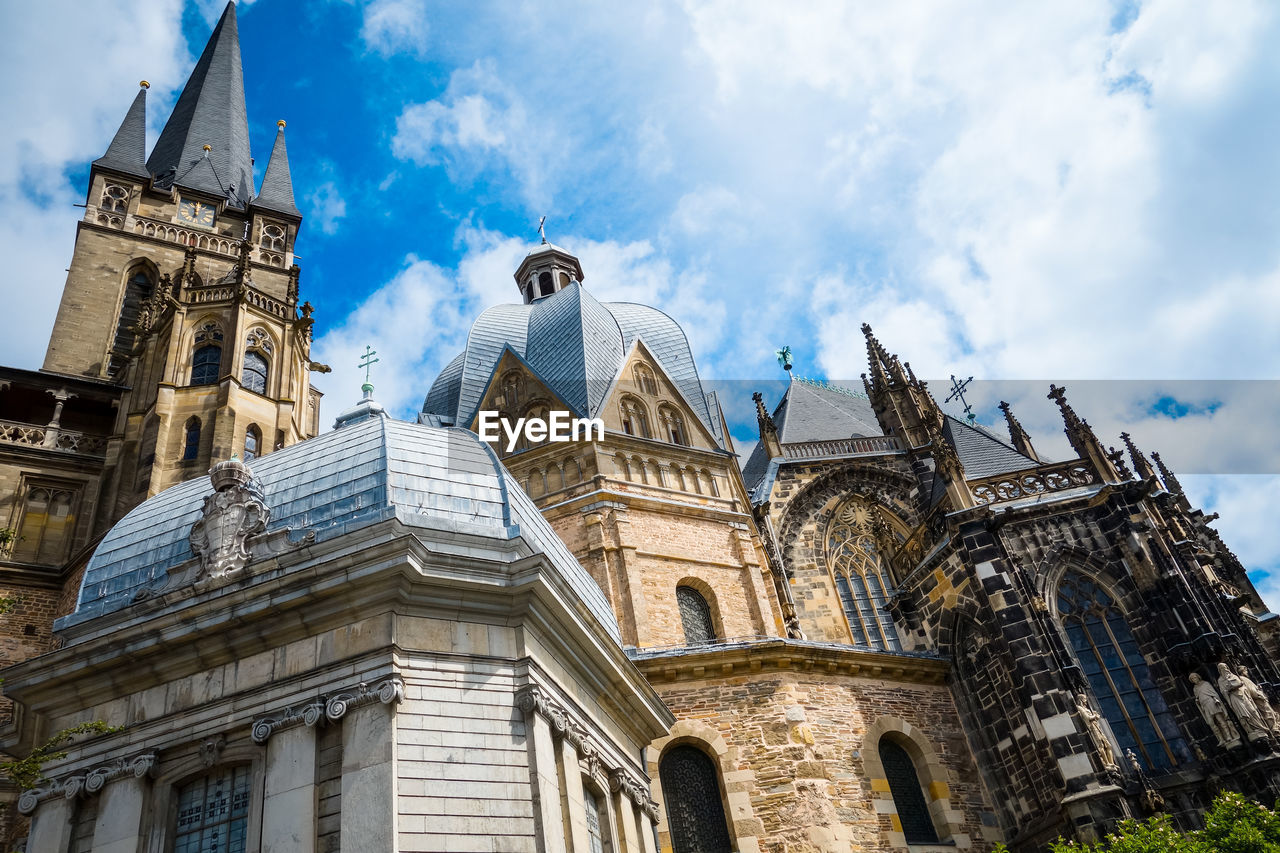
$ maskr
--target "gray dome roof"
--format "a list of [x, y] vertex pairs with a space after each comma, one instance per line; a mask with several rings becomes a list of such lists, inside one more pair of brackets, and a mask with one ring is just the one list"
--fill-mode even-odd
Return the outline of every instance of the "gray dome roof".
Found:
[[[381, 417], [371, 417], [251, 461], [255, 481], [273, 515], [266, 531], [291, 528], [299, 534], [314, 530], [318, 542], [396, 516], [409, 526], [443, 529], [504, 540], [521, 539], [531, 553], [544, 553], [597, 620], [616, 640], [619, 636], [616, 620], [604, 595], [490, 449], [469, 431], [420, 425]], [[86, 570], [75, 612], [61, 620], [58, 628], [127, 607], [136, 593], [165, 577], [169, 569], [194, 558], [187, 535], [201, 515], [204, 498], [213, 491], [209, 478], [203, 477], [171, 488], [137, 506], [111, 529], [96, 550]]]
[[466, 350], [453, 359], [436, 378], [423, 404], [424, 420], [454, 425], [470, 425], [503, 351], [510, 349], [579, 416], [596, 417], [633, 344], [641, 339], [713, 435], [719, 436], [719, 424], [713, 420], [684, 331], [674, 319], [652, 307], [631, 303], [599, 303], [579, 282], [572, 282], [557, 293], [528, 304], [504, 304], [489, 308], [478, 317], [470, 330]]

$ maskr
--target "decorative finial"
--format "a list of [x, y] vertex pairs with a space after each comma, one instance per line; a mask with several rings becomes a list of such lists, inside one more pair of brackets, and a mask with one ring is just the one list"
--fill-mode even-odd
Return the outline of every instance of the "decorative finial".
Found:
[[277, 121], [277, 127], [283, 130], [286, 126], [286, 120], [281, 119]]
[[150, 85], [148, 81], [144, 79], [140, 81], [140, 87], [143, 89], [149, 89]]
[[206, 154], [211, 151], [212, 146], [208, 144], [204, 144], [203, 149]]
[[358, 366], [366, 369], [366, 377], [365, 382], [362, 386], [362, 390], [367, 398], [371, 395], [374, 387], [370, 381], [370, 372], [372, 364], [381, 361], [377, 358], [374, 358], [377, 352], [367, 345], [365, 353], [361, 356], [361, 360]]
[[542, 245], [548, 244], [545, 232], [545, 222], [547, 217], [545, 215], [540, 218], [537, 230], [540, 236]]
[[951, 376], [952, 390], [951, 394], [943, 402], [950, 402], [958, 399], [961, 403], [967, 419], [971, 425], [975, 423], [976, 419], [971, 407], [967, 402], [964, 394], [967, 387], [973, 380], [972, 376], [962, 382], [958, 381], [953, 373]]
[[784, 345], [781, 349], [777, 350], [775, 354], [780, 365], [785, 371], [789, 372], [792, 370], [794, 362], [792, 352], [789, 346]]

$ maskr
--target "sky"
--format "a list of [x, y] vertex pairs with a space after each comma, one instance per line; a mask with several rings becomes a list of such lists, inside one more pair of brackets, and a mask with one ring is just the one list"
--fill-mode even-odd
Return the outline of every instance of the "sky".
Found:
[[[284, 118], [303, 229], [297, 245], [304, 296], [317, 307], [314, 356], [335, 370], [314, 380], [326, 395], [325, 422], [359, 396], [358, 352], [374, 346], [376, 397], [400, 416], [413, 417], [438, 369], [462, 348], [471, 321], [488, 305], [519, 299], [511, 276], [546, 215], [549, 239], [581, 257], [585, 286], [601, 299], [652, 303], [685, 326], [702, 376], [719, 382], [740, 450], [756, 437], [750, 393], [759, 387], [774, 404], [783, 385], [773, 351], [790, 345], [799, 375], [853, 381], [865, 370], [864, 321], [944, 398], [949, 375], [976, 376], [968, 398], [981, 422], [1004, 429], [995, 403], [1006, 398], [1045, 456], [1069, 455], [1048, 383], [1067, 384], [1070, 401], [1109, 445], [1126, 429], [1145, 450], [1158, 449], [1254, 575], [1265, 598], [1280, 612], [1280, 446], [1272, 426], [1280, 416], [1280, 201], [1280, 7], [1266, 2], [847, 3], [662, 0], [635, 4], [578, 2], [428, 3], [423, 0], [257, 0], [237, 6], [252, 140], [260, 179], [279, 118]], [[0, 240], [10, 321], [0, 342], [0, 364], [39, 367], [63, 283], [91, 159], [101, 155], [143, 78], [147, 79], [151, 145], [220, 12], [219, 1], [49, 2], [0, 6], [6, 39], [0, 109]]]

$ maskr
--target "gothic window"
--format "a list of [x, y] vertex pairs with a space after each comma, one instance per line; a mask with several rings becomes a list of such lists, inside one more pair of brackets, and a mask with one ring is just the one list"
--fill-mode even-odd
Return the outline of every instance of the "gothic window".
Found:
[[280, 225], [272, 223], [265, 223], [262, 227], [261, 245], [266, 249], [277, 251], [284, 251], [285, 247], [285, 237], [286, 233], [284, 227]]
[[878, 751], [906, 842], [910, 844], [936, 844], [939, 840], [927, 805], [914, 762], [904, 747], [886, 737], [882, 737], [879, 742]]
[[154, 288], [154, 281], [144, 270], [138, 269], [131, 274], [127, 282], [118, 320], [109, 362], [109, 374], [115, 376], [126, 362], [128, 354], [132, 351], [143, 305], [152, 295]]
[[633, 369], [636, 387], [640, 392], [652, 395], [657, 395], [657, 388], [656, 379], [653, 372], [647, 365], [637, 364]]
[[878, 552], [871, 526], [873, 509], [865, 503], [855, 499], [842, 505], [828, 526], [826, 541], [827, 560], [841, 605], [849, 624], [853, 645], [900, 651], [901, 646], [891, 616], [885, 606], [892, 589]]
[[676, 590], [677, 603], [684, 631], [686, 642], [691, 645], [705, 642], [716, 639], [716, 633], [710, 607], [707, 601], [697, 590], [687, 586], [678, 586]]
[[650, 433], [646, 410], [643, 404], [636, 398], [628, 396], [621, 399], [621, 418], [623, 430], [626, 434], [649, 439]]
[[130, 192], [128, 188], [113, 184], [105, 184], [99, 207], [106, 211], [122, 213], [126, 212], [127, 204], [130, 197]]
[[219, 378], [221, 359], [221, 347], [215, 344], [208, 344], [195, 349], [192, 362], [191, 385], [215, 384]]
[[256, 351], [251, 350], [245, 352], [242, 379], [243, 386], [249, 390], [261, 394], [266, 394], [267, 379], [269, 366], [265, 357]]
[[664, 437], [674, 444], [688, 446], [689, 442], [686, 431], [683, 417], [676, 409], [668, 405], [661, 405], [658, 410], [659, 419], [662, 425]]
[[74, 532], [77, 492], [63, 487], [41, 484], [30, 484], [24, 502], [16, 540], [12, 549], [12, 557], [15, 561], [36, 563], [55, 564], [65, 559]]
[[1058, 589], [1057, 608], [1070, 643], [1102, 712], [1118, 742], [1122, 752], [1132, 749], [1149, 769], [1168, 769], [1189, 759], [1187, 748], [1170, 713], [1154, 683], [1147, 664], [1123, 615], [1111, 595], [1095, 582], [1078, 571], [1070, 570], [1064, 576]]
[[584, 786], [584, 801], [589, 841], [589, 847], [590, 853], [610, 853], [612, 847], [611, 843], [608, 815], [603, 806], [606, 801], [596, 795], [595, 791], [590, 787]]
[[732, 849], [719, 787], [718, 773], [712, 759], [705, 753], [692, 745], [679, 745], [668, 751], [661, 760], [659, 772], [674, 853], [729, 853]]
[[221, 329], [218, 324], [212, 321], [207, 321], [199, 326], [196, 330], [194, 337], [194, 343], [198, 346], [204, 343], [222, 342], [223, 338], [223, 334]]
[[194, 460], [198, 458], [200, 440], [201, 422], [199, 418], [193, 416], [187, 422], [185, 426], [185, 433], [184, 450], [182, 458], [185, 461]]
[[216, 772], [196, 780], [179, 790], [177, 822], [172, 853], [243, 853], [246, 849], [247, 824], [251, 785], [250, 771], [246, 765]]
[[543, 272], [538, 276], [539, 295], [544, 297], [551, 295], [554, 291], [554, 284], [552, 276], [549, 272]]
[[247, 462], [257, 457], [260, 451], [261, 443], [261, 433], [255, 425], [251, 425], [246, 429], [244, 449], [244, 461]]
[[508, 411], [514, 411], [518, 409], [523, 395], [524, 381], [522, 373], [517, 370], [511, 370], [504, 374], [501, 380], [500, 385], [502, 399], [499, 406]]

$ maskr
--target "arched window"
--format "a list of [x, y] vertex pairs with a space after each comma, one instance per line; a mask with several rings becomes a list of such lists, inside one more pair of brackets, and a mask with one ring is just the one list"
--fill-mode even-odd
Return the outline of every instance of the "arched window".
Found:
[[16, 540], [12, 549], [12, 558], [17, 561], [39, 563], [57, 563], [64, 559], [72, 538], [75, 524], [75, 492], [54, 486], [32, 485], [28, 489]]
[[673, 747], [661, 759], [659, 770], [673, 853], [729, 853], [732, 849], [719, 788], [718, 774], [712, 759], [698, 748], [686, 744]]
[[907, 844], [936, 844], [939, 840], [927, 805], [914, 762], [905, 748], [887, 737], [882, 737], [879, 742], [878, 752]]
[[658, 411], [664, 438], [678, 445], [688, 446], [689, 442], [686, 431], [683, 417], [676, 409], [668, 405], [661, 405]]
[[126, 362], [128, 355], [132, 350], [143, 304], [151, 298], [154, 288], [154, 282], [145, 270], [139, 269], [132, 273], [127, 282], [118, 320], [109, 363], [109, 374], [115, 376]]
[[262, 227], [261, 238], [261, 243], [264, 248], [275, 251], [283, 251], [285, 247], [285, 230], [283, 226], [272, 223], [264, 223]]
[[552, 276], [550, 272], [543, 272], [538, 276], [539, 292], [541, 297], [550, 296], [554, 291], [554, 284]]
[[246, 351], [244, 359], [244, 366], [242, 374], [242, 383], [245, 388], [260, 394], [266, 394], [267, 377], [269, 368], [267, 359], [256, 351]]
[[123, 186], [107, 183], [105, 187], [101, 198], [100, 208], [106, 211], [125, 213], [130, 196], [130, 190]]
[[676, 590], [677, 603], [687, 644], [691, 645], [717, 639], [710, 606], [706, 600], [697, 590], [687, 586], [678, 586]]
[[589, 786], [584, 786], [583, 792], [589, 841], [590, 853], [608, 853], [612, 850], [610, 826], [608, 814], [603, 805], [607, 800], [597, 796], [594, 790]]
[[568, 274], [564, 272], [561, 272], [558, 274], [559, 282], [562, 288], [567, 287], [570, 283], [571, 280]]
[[644, 406], [637, 398], [627, 396], [621, 400], [621, 419], [623, 430], [626, 434], [649, 439], [650, 433], [646, 410]]
[[191, 379], [191, 385], [215, 384], [219, 378], [221, 359], [221, 347], [213, 344], [208, 344], [197, 349], [193, 355]]
[[244, 449], [244, 461], [247, 462], [255, 458], [259, 454], [261, 445], [261, 433], [255, 425], [251, 425], [246, 429]]
[[520, 370], [511, 370], [504, 374], [500, 383], [501, 396], [500, 407], [508, 411], [517, 411], [523, 397], [524, 377]]
[[251, 788], [251, 776], [247, 765], [214, 772], [183, 786], [178, 793], [177, 821], [172, 850], [181, 852], [190, 851], [204, 853], [233, 853], [246, 849], [247, 822]]
[[653, 395], [657, 395], [657, 385], [655, 376], [653, 372], [647, 365], [641, 364], [637, 364], [633, 369], [633, 373], [637, 390], [643, 393]]
[[1150, 769], [1166, 769], [1189, 760], [1188, 750], [1168, 709], [1155, 686], [1146, 663], [1123, 615], [1110, 594], [1090, 578], [1074, 569], [1064, 574], [1058, 590], [1057, 608], [1070, 643], [1102, 712], [1123, 751], [1132, 749]]
[[187, 421], [185, 428], [185, 433], [184, 450], [182, 458], [185, 461], [198, 459], [200, 439], [201, 423], [199, 418], [194, 416]]
[[828, 526], [826, 541], [827, 560], [841, 605], [849, 624], [853, 645], [900, 651], [901, 646], [890, 614], [886, 608], [888, 597], [892, 589], [880, 558], [871, 527], [873, 509], [862, 501], [855, 499], [843, 504]]

